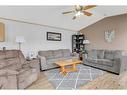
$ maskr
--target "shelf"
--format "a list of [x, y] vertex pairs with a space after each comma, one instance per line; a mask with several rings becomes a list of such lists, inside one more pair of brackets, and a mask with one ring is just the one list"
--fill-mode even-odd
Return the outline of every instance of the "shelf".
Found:
[[85, 36], [83, 35], [73, 35], [72, 38], [72, 51], [74, 51], [78, 53], [82, 51], [83, 49], [84, 51], [84, 47], [85, 47], [83, 43], [83, 41], [85, 38]]

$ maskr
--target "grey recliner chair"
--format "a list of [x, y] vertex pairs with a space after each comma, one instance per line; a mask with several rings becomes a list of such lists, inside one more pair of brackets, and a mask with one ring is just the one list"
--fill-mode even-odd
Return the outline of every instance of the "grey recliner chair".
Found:
[[38, 59], [30, 61], [26, 61], [25, 57], [24, 56], [20, 50], [5, 50], [7, 51], [0, 50], [0, 85], [1, 89], [23, 89], [27, 87], [32, 84], [32, 83], [38, 79], [40, 72], [40, 68], [39, 61]]

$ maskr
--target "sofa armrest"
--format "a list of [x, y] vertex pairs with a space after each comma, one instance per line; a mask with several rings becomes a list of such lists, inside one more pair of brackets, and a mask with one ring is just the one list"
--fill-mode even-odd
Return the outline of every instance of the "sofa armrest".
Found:
[[38, 55], [39, 60], [41, 68], [42, 71], [44, 69], [42, 68], [47, 68], [47, 63], [46, 65], [47, 61], [46, 57]]
[[111, 65], [113, 65], [113, 69], [114, 69], [116, 73], [120, 74], [121, 63], [121, 59], [120, 58], [116, 58], [112, 60], [113, 64]]
[[123, 55], [119, 58], [114, 59], [115, 62], [113, 63], [115, 63], [114, 66], [117, 66], [119, 70], [119, 74], [125, 71], [127, 71], [127, 56], [125, 55]]
[[34, 59], [26, 62], [28, 63], [30, 67], [37, 69], [38, 73], [40, 73], [40, 66], [39, 59]]
[[45, 64], [46, 64], [46, 59], [47, 61], [46, 57], [42, 56], [39, 56], [38, 54], [39, 61], [42, 65], [42, 63]]
[[34, 59], [27, 61], [29, 64], [36, 64], [34, 63], [38, 64], [39, 63], [39, 59]]
[[127, 55], [122, 55], [121, 58], [121, 62], [120, 66], [121, 64], [120, 69], [120, 73], [124, 71], [127, 71]]

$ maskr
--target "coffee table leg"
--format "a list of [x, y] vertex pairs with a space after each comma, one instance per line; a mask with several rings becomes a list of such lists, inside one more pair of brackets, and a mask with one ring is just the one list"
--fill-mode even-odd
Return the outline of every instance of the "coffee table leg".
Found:
[[73, 71], [77, 71], [76, 64], [74, 64], [72, 65]]
[[68, 74], [67, 73], [64, 66], [61, 66], [61, 73], [64, 75]]

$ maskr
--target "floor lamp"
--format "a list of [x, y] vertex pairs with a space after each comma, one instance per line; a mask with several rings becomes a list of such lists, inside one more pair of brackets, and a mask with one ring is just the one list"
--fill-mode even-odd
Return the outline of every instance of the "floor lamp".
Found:
[[[90, 41], [86, 39], [86, 40], [83, 41], [84, 46], [85, 45], [90, 44]], [[85, 49], [84, 53], [88, 53], [87, 52], [86, 48], [83, 49]]]
[[21, 50], [21, 44], [25, 42], [25, 40], [23, 36], [16, 36], [16, 41], [19, 45], [18, 49]]

